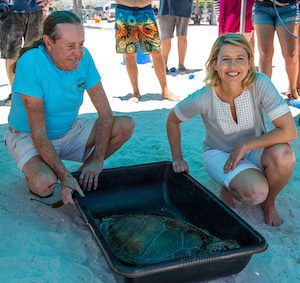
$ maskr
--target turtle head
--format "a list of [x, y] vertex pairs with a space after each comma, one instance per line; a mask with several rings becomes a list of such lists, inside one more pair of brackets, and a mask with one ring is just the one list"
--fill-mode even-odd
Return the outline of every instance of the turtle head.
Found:
[[211, 252], [213, 253], [226, 251], [234, 249], [241, 248], [235, 240], [226, 240], [224, 241], [212, 242], [207, 245], [205, 249], [207, 252]]

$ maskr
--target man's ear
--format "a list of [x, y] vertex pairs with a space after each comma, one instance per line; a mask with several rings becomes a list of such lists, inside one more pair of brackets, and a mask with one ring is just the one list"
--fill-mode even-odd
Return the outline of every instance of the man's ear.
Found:
[[52, 41], [49, 37], [50, 36], [44, 35], [43, 34], [43, 39], [45, 46], [47, 50], [51, 51], [51, 47], [53, 42]]

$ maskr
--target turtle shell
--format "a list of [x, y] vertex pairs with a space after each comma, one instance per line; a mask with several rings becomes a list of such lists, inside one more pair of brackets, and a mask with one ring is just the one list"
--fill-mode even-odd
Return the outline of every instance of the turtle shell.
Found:
[[114, 255], [120, 260], [133, 265], [140, 265], [153, 264], [161, 262], [193, 256], [199, 254], [201, 251], [206, 252], [211, 243], [221, 243], [220, 239], [211, 235], [207, 232], [195, 226], [185, 222], [162, 216], [134, 214], [135, 215], [116, 215], [109, 217], [105, 217], [97, 223], [100, 227], [101, 232]]

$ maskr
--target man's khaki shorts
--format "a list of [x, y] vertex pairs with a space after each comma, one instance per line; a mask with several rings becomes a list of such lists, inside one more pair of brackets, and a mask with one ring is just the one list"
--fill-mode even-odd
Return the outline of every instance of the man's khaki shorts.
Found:
[[[78, 118], [74, 123], [71, 129], [64, 135], [56, 139], [51, 140], [53, 146], [60, 159], [82, 162], [86, 156], [84, 156], [85, 151], [87, 142], [92, 130], [96, 120], [94, 119], [90, 119]], [[18, 167], [22, 170], [25, 164], [33, 157], [39, 155], [39, 154], [32, 141], [30, 133], [16, 131], [10, 128], [9, 128], [7, 132], [5, 143], [8, 150], [14, 159], [17, 163]]]

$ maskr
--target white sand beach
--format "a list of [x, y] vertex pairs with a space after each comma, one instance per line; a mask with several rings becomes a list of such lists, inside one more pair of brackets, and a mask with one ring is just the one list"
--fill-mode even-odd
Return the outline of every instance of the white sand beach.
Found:
[[[65, 206], [55, 209], [35, 201], [31, 201], [32, 196], [27, 189], [24, 178], [6, 149], [4, 143], [9, 107], [0, 106], [0, 266], [0, 282], [6, 283], [27, 282], [37, 282], [107, 283], [116, 282], [108, 265], [90, 231], [75, 206]], [[140, 87], [143, 97], [139, 103], [131, 103], [128, 99], [131, 88], [125, 66], [121, 64], [123, 56], [115, 54], [113, 24], [107, 25], [101, 24], [99, 28], [86, 28], [86, 46], [90, 51], [102, 77], [102, 82], [115, 115], [128, 114], [136, 120], [136, 128], [132, 137], [120, 150], [105, 162], [105, 168], [109, 168], [167, 160], [171, 160], [171, 156], [165, 128], [166, 117], [170, 108], [174, 107], [175, 103], [161, 99], [160, 88], [151, 63], [139, 65], [139, 75]], [[300, 282], [300, 195], [298, 190], [300, 183], [300, 166], [297, 162], [292, 178], [277, 200], [277, 206], [285, 222], [279, 227], [275, 228], [265, 225], [260, 207], [238, 207], [235, 211], [267, 240], [269, 247], [265, 252], [253, 255], [246, 268], [239, 273], [228, 277], [214, 280], [209, 282], [245, 283], [289, 283]], [[183, 98], [203, 86], [204, 66], [212, 44], [217, 36], [217, 26], [189, 26], [186, 67], [190, 69], [202, 69], [193, 73], [196, 77], [190, 80], [188, 75], [168, 75], [168, 84], [171, 91]], [[202, 142], [205, 136], [204, 126], [198, 117], [183, 125], [183, 152], [191, 170], [190, 174], [218, 196], [218, 188], [209, 178], [203, 167], [201, 158], [202, 150]], [[280, 92], [285, 92], [289, 86], [278, 41], [276, 41], [274, 58], [273, 81]], [[0, 60], [0, 100], [6, 98], [10, 91], [5, 72], [4, 60]], [[87, 94], [79, 114], [93, 116], [95, 112]], [[170, 56], [169, 67], [177, 67], [176, 39], [174, 39]], [[80, 164], [73, 162], [65, 162], [71, 171], [75, 171]], [[293, 145], [297, 158], [300, 157], [299, 139]], [[57, 190], [52, 198], [46, 200], [50, 202], [58, 200], [61, 194]], [[300, 137], [299, 117], [294, 117]], [[296, 116], [300, 111], [294, 108], [292, 113]]]

